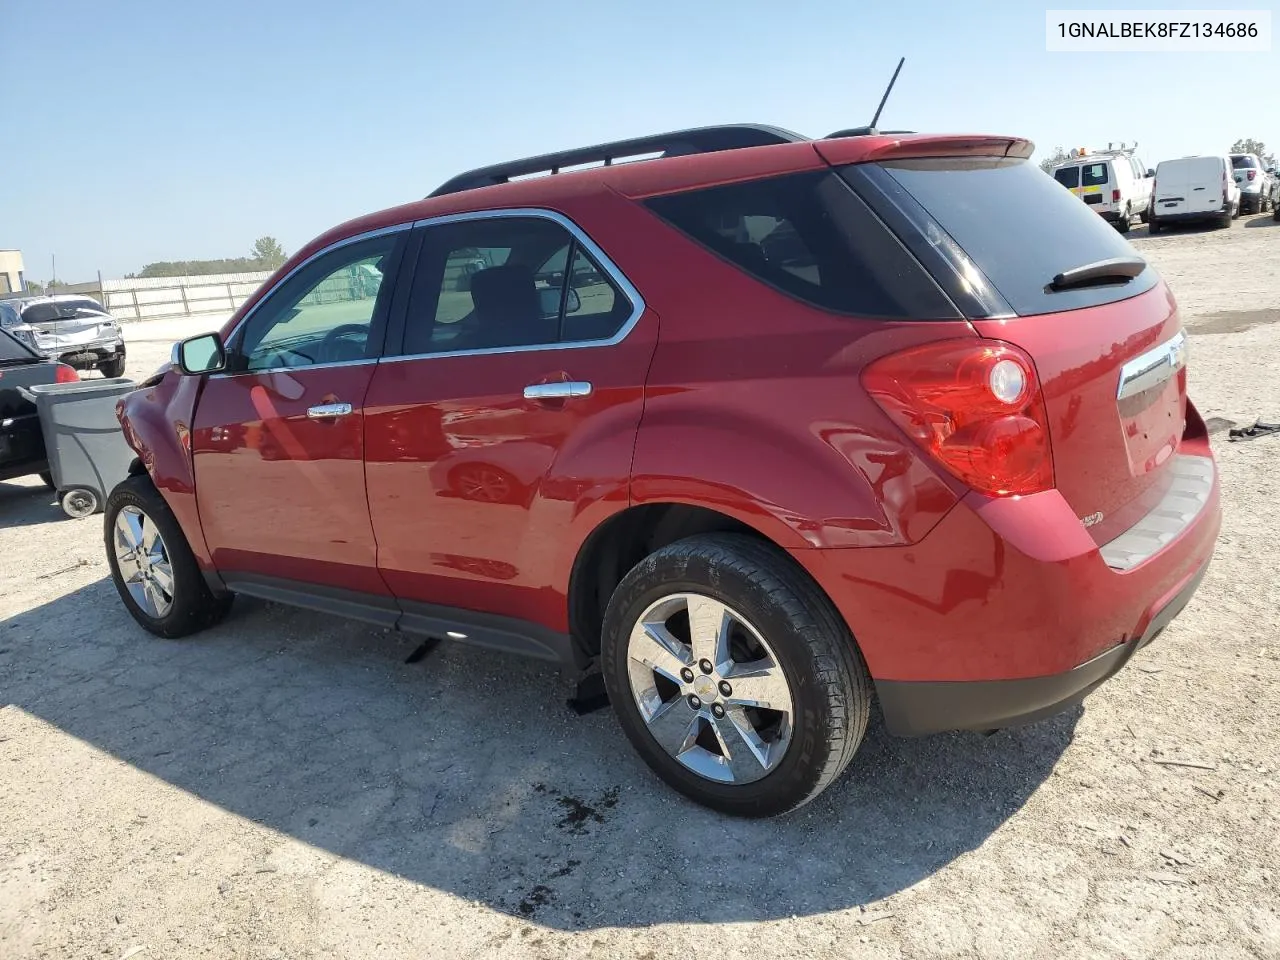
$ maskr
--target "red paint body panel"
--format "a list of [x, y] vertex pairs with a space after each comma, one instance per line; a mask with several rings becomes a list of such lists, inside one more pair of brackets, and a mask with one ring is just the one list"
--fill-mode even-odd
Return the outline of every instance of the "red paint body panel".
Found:
[[197, 398], [203, 385], [201, 378], [179, 376], [170, 371], [154, 385], [126, 394], [117, 404], [117, 413], [127, 442], [137, 454], [157, 488], [161, 492], [184, 533], [201, 568], [212, 571], [214, 565], [204, 537], [199, 515], [190, 449], [190, 428]]
[[[626, 506], [631, 460], [642, 408], [644, 381], [658, 333], [658, 316], [649, 310], [620, 345], [554, 350], [411, 359], [379, 364], [367, 401], [367, 473], [370, 508], [382, 575], [396, 597], [521, 618], [567, 634], [567, 589], [571, 567], [580, 545], [601, 522]], [[526, 385], [567, 380], [589, 381], [594, 389], [588, 397], [539, 402], [522, 397]]]
[[[200, 400], [192, 433], [194, 472], [203, 531], [215, 565], [220, 571], [274, 576], [377, 594], [389, 592], [377, 571], [376, 552], [365, 491], [363, 402], [376, 365], [364, 364], [338, 367], [303, 368], [209, 378]], [[355, 412], [333, 420], [308, 420], [306, 410], [315, 404], [350, 402]]]
[[[1068, 670], [1121, 642], [1139, 637], [1154, 613], [1210, 560], [1221, 521], [1217, 484], [1208, 504], [1179, 538], [1147, 561], [1122, 574], [1108, 568], [1072, 509], [1057, 490], [1018, 499], [992, 500], [971, 493], [918, 545], [877, 550], [794, 550], [790, 553], [823, 585], [852, 628], [873, 676], [879, 680], [932, 681], [997, 680], [1044, 676]], [[1210, 456], [1206, 438], [1184, 440], [1181, 453]]]
[[1171, 339], [1182, 327], [1176, 305], [1163, 281], [1146, 293], [1112, 304], [1059, 314], [974, 322], [981, 335], [1013, 342], [1034, 357], [1048, 409], [1056, 486], [1078, 517], [1102, 514], [1102, 519], [1088, 528], [1096, 543], [1105, 543], [1127, 529], [1154, 507], [1169, 487], [1168, 463], [1177, 449], [1186, 424], [1185, 378], [1175, 377], [1149, 392], [1117, 404], [1120, 369], [1125, 362]]

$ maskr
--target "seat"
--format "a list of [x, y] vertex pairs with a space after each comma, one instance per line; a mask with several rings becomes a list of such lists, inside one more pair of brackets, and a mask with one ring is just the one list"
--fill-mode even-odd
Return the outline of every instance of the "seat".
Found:
[[525, 264], [506, 264], [477, 271], [469, 280], [476, 324], [477, 347], [488, 348], [554, 343], [557, 339], [557, 317], [543, 318], [532, 269]]

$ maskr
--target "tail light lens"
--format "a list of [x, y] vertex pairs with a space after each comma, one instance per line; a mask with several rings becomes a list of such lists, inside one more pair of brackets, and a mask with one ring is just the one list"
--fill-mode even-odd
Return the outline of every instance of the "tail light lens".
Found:
[[55, 383], [68, 383], [79, 382], [80, 379], [78, 373], [71, 367], [65, 364], [57, 364], [55, 372]]
[[1112, 203], [1118, 203], [1121, 198], [1121, 191], [1118, 189], [1113, 189], [1112, 194]]
[[993, 340], [949, 340], [928, 344], [882, 358], [865, 367], [861, 381], [872, 398], [902, 430], [936, 459], [948, 471], [978, 492], [997, 496], [1025, 495], [1053, 488], [1054, 478], [1046, 409], [1034, 366], [1028, 354], [1013, 345]]

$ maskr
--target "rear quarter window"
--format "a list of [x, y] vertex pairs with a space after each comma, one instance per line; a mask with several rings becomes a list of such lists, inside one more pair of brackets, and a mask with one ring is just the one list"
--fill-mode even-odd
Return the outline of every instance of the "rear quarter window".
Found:
[[857, 316], [897, 319], [954, 319], [960, 314], [914, 258], [836, 173], [813, 172], [762, 179], [650, 198], [645, 204], [656, 214], [717, 255], [758, 280], [794, 298], [830, 311]]
[[1048, 285], [1058, 273], [1100, 260], [1136, 256], [1135, 248], [1077, 197], [1051, 183], [1036, 166], [1022, 159], [931, 158], [844, 167], [844, 174], [859, 192], [876, 189], [899, 205], [905, 198], [923, 208], [930, 230], [939, 229], [949, 235], [1018, 315], [1046, 314], [1119, 301], [1152, 289], [1158, 278], [1150, 267], [1128, 282], [1051, 292]]

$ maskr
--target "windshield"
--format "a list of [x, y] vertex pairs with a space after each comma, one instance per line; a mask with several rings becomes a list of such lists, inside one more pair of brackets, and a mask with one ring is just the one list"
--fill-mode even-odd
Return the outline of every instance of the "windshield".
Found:
[[48, 323], [56, 320], [69, 319], [87, 313], [105, 314], [105, 310], [98, 302], [89, 298], [78, 298], [73, 300], [47, 301], [32, 304], [25, 308], [22, 314], [23, 321], [30, 324]]

